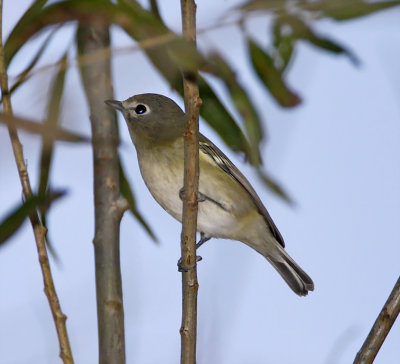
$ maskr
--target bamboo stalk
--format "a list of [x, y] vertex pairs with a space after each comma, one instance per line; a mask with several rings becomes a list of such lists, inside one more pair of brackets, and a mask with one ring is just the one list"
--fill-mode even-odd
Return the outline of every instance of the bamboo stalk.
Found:
[[[115, 113], [105, 106], [104, 100], [113, 98], [113, 90], [111, 82], [111, 70], [110, 59], [101, 57], [94, 63], [81, 66], [81, 75], [90, 110], [90, 118], [92, 130], [94, 189], [95, 226], [94, 247], [97, 305], [99, 353], [99, 364], [125, 364], [124, 314], [122, 292], [122, 284], [120, 262], [120, 245], [119, 238], [121, 217], [126, 208], [119, 203], [120, 198], [118, 152], [118, 134]], [[77, 37], [79, 53], [85, 55], [90, 55], [105, 48], [109, 49], [109, 29], [107, 25], [82, 23], [78, 27]]]
[[[180, 331], [181, 337], [181, 364], [196, 364], [196, 358], [197, 312], [197, 299], [198, 287], [196, 263], [196, 241], [199, 175], [198, 136], [198, 120], [201, 101], [196, 80], [198, 75], [183, 71], [184, 94], [186, 117], [187, 117], [184, 135], [184, 155], [185, 159], [184, 168], [184, 189], [182, 231], [181, 237], [182, 273], [182, 322]], [[196, 43], [196, 6], [194, 0], [181, 0], [181, 6], [183, 33], [184, 36], [189, 42]]]
[[[37, 210], [29, 218], [32, 226], [38, 252], [39, 260], [44, 282], [44, 290], [48, 300], [56, 328], [60, 347], [60, 357], [65, 364], [73, 364], [73, 359], [66, 328], [66, 315], [63, 314], [55, 288], [49, 263], [45, 240], [47, 229], [41, 224]], [[24, 198], [27, 199], [32, 196], [32, 190], [27, 169], [23, 152], [23, 148], [18, 135], [17, 129], [12, 126], [8, 126], [9, 134], [23, 192]], [[0, 0], [0, 79], [4, 112], [6, 115], [12, 115], [12, 108], [9, 90], [2, 39], [2, 15], [3, 1]]]
[[357, 355], [354, 361], [354, 364], [372, 364], [375, 358], [391, 328], [400, 312], [400, 277], [399, 277], [390, 295], [376, 320], [372, 328], [363, 345]]

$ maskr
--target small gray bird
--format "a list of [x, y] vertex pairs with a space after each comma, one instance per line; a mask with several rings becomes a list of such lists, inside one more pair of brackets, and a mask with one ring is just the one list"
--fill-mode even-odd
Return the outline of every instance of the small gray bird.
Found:
[[[296, 294], [303, 296], [314, 289], [313, 281], [295, 262], [284, 249], [284, 240], [257, 194], [246, 178], [222, 152], [209, 140], [200, 133], [199, 138], [199, 164], [200, 168], [199, 185], [199, 196], [197, 230], [202, 233], [201, 243], [212, 237], [238, 240], [256, 250], [270, 262]], [[140, 170], [145, 183], [155, 200], [170, 214], [178, 220], [182, 222], [182, 200], [184, 165], [184, 144], [183, 135], [185, 124], [185, 114], [173, 100], [159, 94], [140, 94], [123, 101], [110, 100], [104, 101], [110, 106], [122, 112], [127, 124], [133, 142], [136, 148]]]

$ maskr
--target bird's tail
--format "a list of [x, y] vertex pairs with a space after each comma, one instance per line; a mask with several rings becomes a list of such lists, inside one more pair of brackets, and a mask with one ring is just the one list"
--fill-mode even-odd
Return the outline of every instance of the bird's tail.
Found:
[[264, 249], [259, 246], [251, 246], [261, 254], [269, 261], [282, 277], [293, 291], [300, 296], [306, 296], [308, 292], [314, 290], [314, 284], [312, 280], [297, 264], [290, 256], [285, 250], [285, 249], [276, 242], [276, 244], [272, 252], [270, 249]]

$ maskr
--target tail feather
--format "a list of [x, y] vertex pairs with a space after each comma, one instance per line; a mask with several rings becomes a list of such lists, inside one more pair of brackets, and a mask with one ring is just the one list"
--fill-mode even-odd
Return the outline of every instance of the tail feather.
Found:
[[306, 296], [308, 292], [314, 290], [314, 284], [312, 280], [297, 264], [289, 255], [284, 248], [275, 242], [273, 250], [270, 245], [261, 245], [248, 244], [251, 246], [261, 254], [269, 261], [282, 277], [293, 291], [300, 296]]
[[314, 286], [313, 282], [309, 276], [295, 263], [288, 260], [282, 261], [278, 261], [271, 257], [267, 257], [267, 258], [293, 291], [300, 296], [306, 296], [309, 291], [314, 291]]

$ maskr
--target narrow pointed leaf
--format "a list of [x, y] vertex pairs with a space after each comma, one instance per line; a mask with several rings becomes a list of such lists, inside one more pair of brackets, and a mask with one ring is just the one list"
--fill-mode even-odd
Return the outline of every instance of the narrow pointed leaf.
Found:
[[129, 205], [129, 209], [134, 216], [150, 236], [154, 242], [158, 243], [158, 240], [149, 225], [144, 218], [141, 213], [137, 210], [136, 203], [130, 184], [125, 175], [123, 167], [120, 160], [119, 165], [120, 187], [121, 195], [127, 200]]
[[285, 9], [285, 2], [281, 0], [252, 0], [246, 2], [238, 7], [237, 9], [245, 11], [276, 11], [280, 9]]
[[48, 45], [49, 45], [51, 40], [53, 36], [59, 28], [60, 27], [57, 27], [49, 34], [41, 46], [38, 50], [34, 57], [25, 69], [25, 70], [20, 73], [17, 80], [12, 86], [10, 89], [10, 94], [11, 94], [19, 88], [25, 81], [29, 79], [31, 75], [30, 73], [34, 67], [40, 59]]
[[280, 197], [286, 202], [291, 205], [295, 204], [293, 200], [285, 190], [284, 188], [280, 186], [278, 182], [277, 182], [269, 175], [263, 171], [259, 168], [257, 170], [259, 178], [276, 194]]
[[295, 40], [300, 39], [304, 40], [310, 43], [315, 46], [327, 51], [338, 54], [345, 54], [356, 66], [360, 63], [358, 59], [355, 54], [345, 47], [341, 45], [337, 42], [323, 36], [319, 35], [315, 32], [301, 19], [291, 15], [286, 15], [279, 18], [276, 23], [276, 27], [280, 30], [274, 30], [275, 36], [279, 33], [281, 29], [290, 29], [290, 37]]
[[274, 58], [274, 63], [278, 65], [279, 70], [282, 72], [287, 68], [292, 58], [294, 50], [296, 40], [292, 32], [289, 33], [285, 32], [284, 24], [279, 20], [274, 23], [273, 28], [273, 37], [274, 35], [273, 45], [277, 52], [277, 56], [279, 56], [279, 59]]
[[16, 53], [19, 49], [24, 43], [17, 39], [19, 35], [20, 29], [24, 27], [37, 19], [38, 14], [40, 14], [43, 8], [46, 4], [48, 0], [35, 0], [32, 4], [26, 11], [15, 26], [8, 39], [6, 44], [10, 41], [17, 46], [10, 52], [5, 44], [4, 50], [5, 54], [5, 60], [7, 67]]
[[[317, 1], [297, 1], [292, 5], [294, 5], [306, 11], [314, 12], [318, 19], [329, 17], [339, 21], [349, 20], [372, 14], [376, 12], [400, 5], [400, 0], [384, 1], [347, 0], [321, 0]], [[280, 0], [251, 0], [236, 8], [243, 11], [258, 11], [273, 12], [277, 15], [288, 15], [288, 9], [286, 3]]]
[[[43, 124], [45, 127], [56, 128], [58, 125], [62, 98], [64, 87], [65, 76], [67, 67], [67, 51], [58, 63], [59, 64], [58, 69], [55, 74], [49, 94], [50, 96], [47, 108], [47, 117]], [[42, 144], [40, 163], [40, 175], [39, 180], [38, 195], [45, 195], [49, 187], [49, 177], [53, 158], [54, 140], [50, 139], [43, 139]], [[53, 257], [58, 260], [58, 256], [48, 234], [46, 235], [46, 244]], [[47, 220], [48, 208], [40, 208], [39, 211], [42, 223], [47, 229]]]
[[150, 7], [152, 12], [157, 19], [161, 20], [160, 12], [159, 9], [157, 0], [150, 0]]
[[242, 117], [248, 138], [251, 150], [251, 164], [256, 165], [260, 164], [261, 162], [259, 150], [260, 143], [263, 138], [263, 133], [261, 120], [256, 109], [246, 91], [238, 81], [234, 72], [226, 61], [221, 55], [214, 53], [209, 58], [211, 63], [209, 68], [203, 70], [209, 72], [223, 81], [236, 108]]
[[13, 210], [0, 224], [0, 245], [2, 244], [16, 232], [21, 226], [28, 217], [39, 207], [44, 205], [48, 206], [55, 200], [65, 195], [66, 191], [60, 191], [58, 192], [54, 192], [50, 194], [40, 196], [36, 195], [32, 196], [28, 199], [20, 206]]
[[[52, 83], [52, 86], [49, 94], [50, 96], [47, 108], [47, 117], [43, 123], [44, 127], [49, 127], [53, 129], [57, 128], [59, 119], [62, 98], [66, 71], [67, 53], [65, 53], [59, 62], [59, 66]], [[44, 194], [47, 190], [52, 159], [53, 155], [54, 139], [46, 139], [48, 140], [43, 140], [41, 152], [40, 167], [40, 176], [38, 192], [39, 195]]]
[[8, 126], [18, 128], [16, 129], [21, 129], [30, 133], [37, 134], [41, 135], [44, 139], [53, 139], [61, 141], [74, 142], [90, 142], [90, 139], [72, 132], [65, 130], [61, 128], [53, 127], [46, 126], [40, 123], [27, 119], [13, 116], [6, 114], [0, 113], [0, 122]]
[[[210, 86], [204, 78], [200, 76], [198, 79], [198, 84], [201, 97], [203, 102], [201, 107], [200, 114], [219, 135], [226, 144], [235, 152], [243, 152], [251, 161], [250, 147], [249, 143], [241, 130], [229, 112], [221, 102]], [[183, 90], [179, 89], [181, 96], [183, 96]]]
[[263, 50], [252, 40], [248, 38], [248, 48], [253, 67], [256, 73], [267, 89], [279, 104], [284, 107], [293, 107], [299, 104], [301, 100], [297, 94], [290, 90], [283, 79], [282, 73], [276, 69], [272, 57]]
[[347, 56], [350, 60], [356, 66], [360, 64], [360, 61], [356, 55], [351, 51], [347, 48], [341, 45], [337, 42], [317, 35], [313, 32], [312, 36], [307, 39], [305, 40], [307, 40], [314, 45], [329, 52], [339, 54], [343, 54]]
[[400, 5], [400, 0], [390, 1], [373, 1], [375, 2], [359, 0], [345, 0], [340, 1], [334, 0], [322, 0], [324, 1], [319, 1], [301, 4], [300, 6], [307, 10], [316, 12], [320, 14], [319, 17], [329, 17], [339, 21], [345, 21], [372, 14], [376, 12]]

